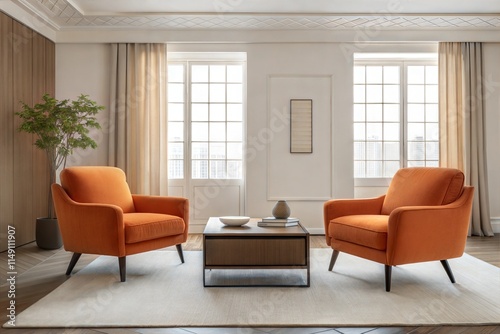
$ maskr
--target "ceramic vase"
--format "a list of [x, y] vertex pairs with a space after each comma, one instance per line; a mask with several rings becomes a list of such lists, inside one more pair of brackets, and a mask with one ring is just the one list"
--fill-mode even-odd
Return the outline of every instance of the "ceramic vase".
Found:
[[289, 217], [291, 212], [290, 208], [285, 200], [279, 200], [275, 205], [273, 209], [272, 210], [272, 214], [275, 218], [284, 219], [288, 218]]

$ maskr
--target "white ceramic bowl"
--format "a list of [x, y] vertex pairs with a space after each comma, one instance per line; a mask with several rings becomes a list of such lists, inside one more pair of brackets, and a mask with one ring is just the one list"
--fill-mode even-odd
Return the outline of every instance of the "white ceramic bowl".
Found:
[[250, 218], [251, 217], [241, 216], [225, 216], [223, 217], [219, 217], [219, 220], [224, 224], [228, 226], [241, 226], [249, 222]]

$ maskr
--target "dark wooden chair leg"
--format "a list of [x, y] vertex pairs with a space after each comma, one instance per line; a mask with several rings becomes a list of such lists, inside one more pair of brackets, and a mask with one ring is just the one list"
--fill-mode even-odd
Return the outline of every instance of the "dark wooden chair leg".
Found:
[[73, 253], [73, 254], [67, 269], [66, 274], [67, 275], [69, 276], [73, 270], [80, 257], [83, 254], [81, 253]]
[[385, 266], [385, 283], [386, 291], [389, 292], [390, 292], [391, 286], [392, 266], [386, 265]]
[[178, 253], [180, 258], [181, 262], [184, 263], [184, 259], [183, 254], [182, 246], [181, 244], [177, 244], [176, 247]]
[[450, 266], [447, 260], [442, 260], [440, 261], [446, 272], [449, 278], [452, 283], [455, 283], [455, 279]]
[[339, 251], [335, 250], [333, 250], [333, 251], [330, 262], [328, 271], [332, 271], [334, 265], [336, 261], [339, 254]]
[[119, 257], [118, 259], [119, 261], [120, 277], [121, 282], [125, 282], [126, 280], [126, 258], [125, 256], [123, 257]]

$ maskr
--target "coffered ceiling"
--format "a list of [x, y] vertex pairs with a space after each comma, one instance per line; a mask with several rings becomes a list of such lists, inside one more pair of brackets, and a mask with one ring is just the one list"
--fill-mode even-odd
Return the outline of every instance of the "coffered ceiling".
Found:
[[336, 30], [373, 28], [391, 30], [431, 29], [456, 30], [500, 30], [500, 0], [9, 0], [21, 8], [48, 24], [57, 31], [70, 31], [90, 29], [129, 30], [135, 29], [202, 30]]

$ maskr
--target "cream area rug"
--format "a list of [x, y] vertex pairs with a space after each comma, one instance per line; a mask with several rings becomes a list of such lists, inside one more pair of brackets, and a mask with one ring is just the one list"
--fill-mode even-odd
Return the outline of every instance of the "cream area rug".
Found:
[[[129, 256], [127, 260], [127, 282], [119, 283], [117, 258], [101, 256], [55, 290], [17, 316], [16, 327], [198, 327], [225, 326], [244, 327], [253, 326], [306, 327], [433, 325], [500, 324], [500, 269], [468, 255], [449, 261], [457, 282], [452, 285], [439, 261], [400, 266], [393, 268], [392, 291], [386, 292], [384, 286], [384, 265], [341, 253], [332, 273], [327, 270], [331, 253], [331, 249], [311, 249], [311, 287], [203, 287], [202, 252], [185, 252], [185, 263], [181, 264], [175, 251], [158, 251]], [[254, 284], [259, 278], [266, 282], [298, 282], [304, 278], [303, 270], [288, 271], [244, 270], [227, 271], [213, 270], [206, 275], [215, 283], [242, 282], [249, 276]]]

